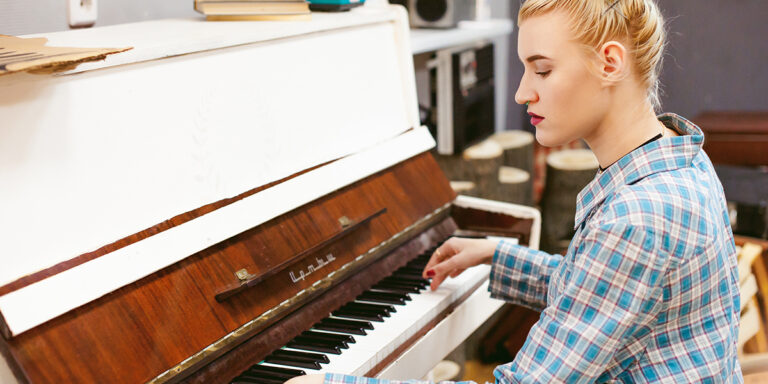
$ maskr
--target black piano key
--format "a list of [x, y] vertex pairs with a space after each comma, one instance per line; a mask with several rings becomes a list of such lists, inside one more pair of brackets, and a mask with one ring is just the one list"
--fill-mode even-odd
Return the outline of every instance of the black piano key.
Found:
[[247, 373], [243, 373], [232, 381], [232, 383], [265, 384], [280, 384], [284, 383], [289, 380], [283, 378], [266, 375], [251, 375]]
[[423, 279], [421, 272], [422, 271], [412, 273], [408, 272], [404, 272], [396, 271], [391, 275], [392, 277], [413, 279], [414, 280]]
[[369, 309], [365, 308], [351, 307], [346, 305], [338, 309], [342, 311], [353, 312], [368, 315], [375, 317], [390, 317], [389, 311], [378, 309]]
[[270, 374], [274, 376], [288, 376], [293, 377], [307, 374], [302, 370], [275, 367], [256, 364], [250, 367], [246, 372], [251, 373], [257, 373]]
[[401, 284], [390, 282], [383, 282], [373, 286], [372, 289], [390, 291], [398, 292], [403, 293], [419, 293], [422, 289], [418, 286], [411, 285], [405, 284]]
[[422, 283], [411, 282], [403, 281], [382, 281], [381, 284], [392, 284], [395, 286], [400, 286], [418, 290], [417, 292], [419, 292], [427, 288], [427, 286]]
[[417, 294], [422, 290], [417, 287], [394, 287], [374, 286], [371, 291], [380, 292], [385, 292], [403, 294]]
[[[381, 280], [377, 285], [381, 284], [399, 286], [404, 287], [417, 288], [421, 289], [425, 282], [418, 280], [399, 280], [395, 279], [391, 278]], [[428, 282], [425, 283], [428, 284]]]
[[406, 301], [410, 300], [410, 297], [406, 294], [401, 294], [392, 292], [388, 292], [366, 291], [361, 294], [358, 298], [360, 300], [377, 302], [381, 302], [398, 305], [404, 305]]
[[294, 350], [277, 349], [271, 353], [271, 356], [279, 356], [286, 357], [301, 358], [306, 359], [312, 361], [316, 361], [320, 363], [327, 363], [330, 361], [326, 355], [322, 354], [308, 352], [292, 351]]
[[364, 320], [378, 322], [384, 322], [382, 314], [377, 314], [369, 312], [361, 311], [357, 311], [349, 309], [340, 309], [331, 313], [335, 316], [360, 320]]
[[[362, 303], [356, 302], [351, 302], [344, 305], [344, 307], [348, 307], [358, 309], [363, 309], [377, 311], [386, 317], [390, 313], [396, 312], [395, 307], [391, 305], [381, 304]], [[383, 314], [386, 313], [386, 315]]]
[[323, 324], [329, 324], [345, 326], [355, 328], [372, 330], [374, 329], [373, 325], [369, 322], [365, 321], [352, 320], [332, 318], [323, 318], [320, 323]]
[[420, 289], [426, 289], [429, 285], [429, 283], [426, 283], [418, 281], [409, 280], [389, 279], [385, 279], [387, 280], [382, 280], [382, 282], [387, 283], [394, 283], [399, 284], [410, 285], [416, 287]]
[[405, 300], [403, 299], [382, 298], [378, 298], [364, 297], [360, 296], [357, 300], [361, 300], [370, 302], [381, 303], [399, 305], [405, 305]]
[[406, 265], [406, 267], [414, 269], [419, 271], [419, 272], [423, 271], [428, 263], [426, 261], [424, 262], [411, 262]]
[[340, 325], [328, 324], [324, 324], [318, 323], [313, 326], [313, 328], [319, 330], [336, 332], [357, 335], [365, 335], [367, 334], [365, 330], [361, 328], [358, 328]]
[[356, 341], [352, 335], [344, 335], [332, 333], [319, 332], [313, 331], [305, 331], [300, 335], [327, 339], [343, 341], [347, 343], [355, 343]]
[[316, 361], [309, 361], [305, 359], [289, 357], [275, 356], [270, 355], [264, 358], [265, 362], [273, 364], [291, 366], [296, 367], [313, 369], [318, 370], [321, 368], [320, 363]]
[[[382, 318], [390, 316], [389, 311], [379, 308], [374, 309], [372, 308], [364, 308], [353, 306], [351, 306], [348, 304], [338, 309], [340, 310], [356, 312], [359, 312], [371, 315], [377, 315], [382, 317]], [[349, 304], [365, 304], [356, 301]]]
[[340, 348], [345, 349], [349, 348], [347, 342], [344, 340], [334, 338], [330, 338], [319, 336], [312, 336], [300, 335], [296, 337], [303, 340], [315, 342], [319, 344], [338, 346]]
[[417, 274], [420, 276], [423, 271], [423, 268], [415, 267], [410, 267], [406, 266], [406, 267], [399, 268], [396, 272], [402, 273]]
[[244, 376], [242, 377], [238, 377], [232, 380], [229, 384], [282, 384], [288, 380], [277, 379], [265, 378], [250, 376]]
[[286, 346], [290, 348], [311, 351], [327, 353], [334, 354], [338, 355], [341, 354], [341, 348], [334, 346], [319, 345], [315, 343], [308, 343], [304, 342], [290, 341]]
[[278, 374], [259, 372], [254, 372], [247, 370], [238, 376], [238, 379], [245, 380], [256, 380], [260, 382], [263, 380], [273, 381], [271, 380], [282, 381], [286, 381], [296, 376]]
[[395, 275], [384, 278], [380, 281], [385, 282], [398, 282], [428, 286], [430, 283], [428, 279], [420, 278], [414, 278], [402, 276], [393, 276]]
[[341, 349], [345, 349], [349, 347], [344, 343], [338, 343], [333, 341], [309, 338], [307, 337], [299, 336], [290, 341], [286, 346], [290, 348], [335, 354], [341, 354]]

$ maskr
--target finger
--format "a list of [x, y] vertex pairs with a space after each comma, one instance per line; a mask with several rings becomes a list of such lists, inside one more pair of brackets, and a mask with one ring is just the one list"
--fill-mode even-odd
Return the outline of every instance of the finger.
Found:
[[[453, 271], [457, 269], [456, 266], [455, 257], [454, 257], [436, 265], [429, 271], [428, 271], [428, 275], [433, 274], [432, 279], [430, 286], [432, 291], [436, 290], [439, 286]], [[429, 273], [430, 271], [433, 273]]]
[[440, 247], [438, 247], [432, 255], [429, 260], [422, 273], [422, 277], [427, 278], [433, 276], [429, 276], [428, 271], [432, 270], [434, 267], [436, 265], [451, 257], [449, 251], [450, 253], [450, 248], [444, 244]]
[[425, 273], [436, 265], [452, 257], [457, 253], [458, 253], [458, 249], [455, 245], [455, 238], [450, 238], [439, 247], [438, 247], [430, 258], [423, 272], [423, 277], [430, 277]]
[[452, 272], [451, 272], [449, 276], [452, 278], [454, 278], [458, 276], [466, 270], [462, 268], [463, 269], [456, 269]]

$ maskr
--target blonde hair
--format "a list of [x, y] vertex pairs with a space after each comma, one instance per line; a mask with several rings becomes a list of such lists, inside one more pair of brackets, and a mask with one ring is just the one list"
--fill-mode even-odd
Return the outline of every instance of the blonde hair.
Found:
[[646, 87], [648, 100], [655, 110], [660, 110], [659, 90], [660, 91], [659, 77], [661, 70], [664, 49], [666, 45], [666, 34], [663, 16], [654, 0], [527, 0], [522, 4], [518, 17], [518, 25], [527, 18], [558, 10], [563, 11], [568, 15], [575, 40], [585, 46], [594, 53], [606, 42], [615, 40], [630, 44], [627, 48], [634, 60], [634, 69], [639, 78]]

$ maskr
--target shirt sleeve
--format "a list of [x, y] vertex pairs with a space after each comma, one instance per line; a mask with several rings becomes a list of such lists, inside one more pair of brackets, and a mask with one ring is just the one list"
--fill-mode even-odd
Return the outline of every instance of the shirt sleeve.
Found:
[[492, 297], [504, 300], [511, 303], [525, 306], [540, 311], [546, 306], [546, 297], [551, 274], [561, 263], [563, 257], [557, 254], [553, 255], [501, 240], [496, 248], [491, 265], [489, 288]]
[[[413, 380], [392, 380], [369, 378], [342, 374], [326, 373], [324, 380], [324, 384], [435, 384], [430, 381], [424, 381], [412, 379]], [[440, 384], [477, 384], [472, 381], [463, 381], [457, 382], [445, 381], [441, 381]]]
[[670, 259], [660, 249], [660, 243], [651, 229], [624, 224], [602, 224], [587, 228], [582, 241], [574, 253], [573, 268], [568, 267], [561, 292], [542, 313], [538, 322], [533, 326], [523, 347], [513, 362], [497, 367], [494, 373], [500, 383], [537, 382], [554, 382], [585, 383], [609, 381], [634, 362], [643, 351], [655, 319], [660, 310], [663, 297], [662, 280]]

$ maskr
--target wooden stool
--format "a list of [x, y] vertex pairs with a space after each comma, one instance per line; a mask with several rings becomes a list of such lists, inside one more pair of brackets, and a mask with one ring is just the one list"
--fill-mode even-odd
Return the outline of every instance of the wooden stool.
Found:
[[532, 179], [530, 173], [522, 169], [506, 166], [499, 167], [498, 178], [498, 188], [494, 199], [496, 200], [529, 206], [533, 204], [532, 197]]
[[546, 182], [542, 202], [542, 249], [551, 252], [561, 252], [563, 245], [567, 246], [574, 233], [573, 227], [576, 208], [576, 201], [578, 194], [595, 176], [599, 165], [597, 159], [591, 151], [586, 149], [570, 149], [551, 153], [547, 158]]
[[526, 131], [518, 130], [513, 130], [496, 133], [490, 139], [496, 142], [502, 147], [503, 155], [502, 165], [522, 169], [532, 176], [534, 169], [533, 163], [534, 145], [534, 135]]
[[768, 377], [768, 333], [766, 329], [765, 319], [768, 312], [768, 268], [766, 268], [766, 259], [768, 259], [768, 242], [739, 236], [735, 236], [735, 242], [739, 246], [738, 265], [740, 288], [741, 314], [739, 336], [737, 343], [739, 358], [745, 378], [745, 382], [761, 382], [756, 380], [761, 377]]

